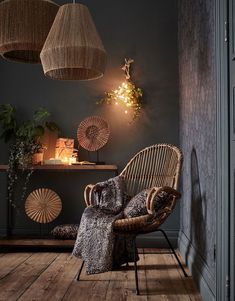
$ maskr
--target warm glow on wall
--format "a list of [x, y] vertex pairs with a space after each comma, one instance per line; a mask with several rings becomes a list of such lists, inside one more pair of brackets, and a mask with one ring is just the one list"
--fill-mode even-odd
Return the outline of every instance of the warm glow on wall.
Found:
[[125, 65], [121, 68], [123, 69], [125, 73], [126, 81], [121, 84], [116, 90], [109, 92], [106, 93], [106, 97], [98, 102], [98, 104], [102, 104], [104, 103], [109, 104], [113, 104], [117, 106], [121, 106], [123, 108], [123, 112], [126, 114], [130, 113], [129, 112], [133, 114], [133, 120], [137, 118], [139, 115], [142, 108], [142, 104], [141, 100], [143, 95], [143, 93], [142, 89], [136, 87], [130, 78], [130, 66], [134, 61], [131, 59], [125, 59]]

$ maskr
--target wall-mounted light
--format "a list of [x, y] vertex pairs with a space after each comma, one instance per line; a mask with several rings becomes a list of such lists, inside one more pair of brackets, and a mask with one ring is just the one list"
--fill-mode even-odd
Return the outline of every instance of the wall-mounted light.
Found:
[[132, 113], [133, 115], [133, 120], [137, 118], [139, 115], [141, 111], [142, 107], [142, 101], [143, 92], [141, 88], [136, 87], [132, 80], [131, 79], [130, 72], [130, 68], [131, 64], [135, 61], [132, 59], [125, 59], [125, 63], [122, 69], [125, 73], [125, 76], [126, 80], [116, 89], [110, 92], [106, 92], [106, 96], [104, 98], [97, 102], [97, 104], [102, 104], [104, 103], [113, 105], [120, 106], [123, 108], [123, 112], [126, 114]]

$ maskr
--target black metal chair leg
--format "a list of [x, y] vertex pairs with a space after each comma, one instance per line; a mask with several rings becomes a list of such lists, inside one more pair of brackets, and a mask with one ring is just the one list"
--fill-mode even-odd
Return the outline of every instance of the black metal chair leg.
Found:
[[139, 292], [138, 275], [137, 266], [136, 254], [137, 256], [136, 251], [136, 238], [134, 238], [133, 243], [134, 250], [133, 254], [134, 256], [134, 260], [135, 276], [136, 291], [136, 295], [137, 295], [141, 294]]
[[127, 243], [126, 244], [127, 240], [126, 242], [126, 236], [124, 239], [125, 251], [126, 263], [126, 267], [129, 267], [129, 263], [128, 260], [129, 260], [128, 256]]
[[185, 277], [189, 277], [188, 276], [177, 255], [170, 241], [167, 236], [167, 235], [164, 230], [160, 229], [156, 230], [159, 231], [164, 235], [164, 236], [168, 244], [176, 259]]
[[84, 265], [84, 261], [83, 261], [80, 268], [78, 273], [77, 276], [76, 280], [79, 281], [82, 270]]

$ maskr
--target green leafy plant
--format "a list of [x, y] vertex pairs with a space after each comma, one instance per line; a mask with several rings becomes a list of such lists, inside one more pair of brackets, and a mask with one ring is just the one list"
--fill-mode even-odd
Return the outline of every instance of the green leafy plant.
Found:
[[132, 120], [134, 120], [138, 117], [139, 117], [142, 107], [142, 103], [141, 99], [143, 95], [143, 91], [142, 89], [135, 86], [134, 83], [129, 80], [127, 81], [122, 83], [121, 87], [120, 85], [116, 90], [110, 92], [106, 92], [104, 98], [98, 101], [97, 100], [97, 104], [110, 104], [122, 106], [124, 109], [125, 114], [127, 114], [129, 110], [132, 111], [133, 116]]
[[59, 128], [56, 123], [46, 120], [51, 116], [47, 109], [41, 108], [35, 111], [31, 120], [21, 122], [17, 119], [16, 108], [10, 104], [0, 105], [0, 129], [1, 127], [0, 138], [2, 139], [7, 143], [9, 143], [8, 181], [8, 195], [10, 203], [14, 206], [16, 206], [13, 201], [14, 186], [18, 179], [18, 174], [19, 168], [25, 175], [25, 179], [22, 191], [21, 200], [24, 199], [28, 183], [33, 172], [32, 163], [33, 155], [39, 152], [42, 152], [44, 147], [39, 140], [44, 135], [46, 127], [47, 128], [52, 131], [59, 131]]
[[9, 104], [5, 104], [7, 105], [1, 105], [0, 110], [0, 117], [1, 131], [0, 138], [7, 142], [12, 139], [15, 135], [17, 130], [16, 115], [16, 111], [15, 107], [14, 107]]

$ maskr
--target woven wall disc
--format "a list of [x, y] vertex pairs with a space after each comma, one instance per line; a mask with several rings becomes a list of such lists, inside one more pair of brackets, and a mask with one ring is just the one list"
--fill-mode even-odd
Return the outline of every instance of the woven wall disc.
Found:
[[110, 132], [108, 123], [105, 120], [98, 116], [91, 116], [82, 121], [78, 127], [77, 136], [79, 144], [85, 149], [89, 151], [96, 151], [103, 147], [107, 142], [109, 138]]
[[40, 63], [40, 53], [58, 10], [59, 6], [55, 3], [49, 0], [5, 0], [0, 2], [0, 54], [6, 59], [12, 61], [28, 63]]
[[25, 210], [28, 217], [36, 222], [41, 223], [48, 223], [52, 221], [57, 218], [61, 211], [62, 207], [62, 203], [60, 198], [57, 193], [56, 194], [53, 190], [42, 188], [38, 189], [37, 189], [30, 193], [25, 203]]

